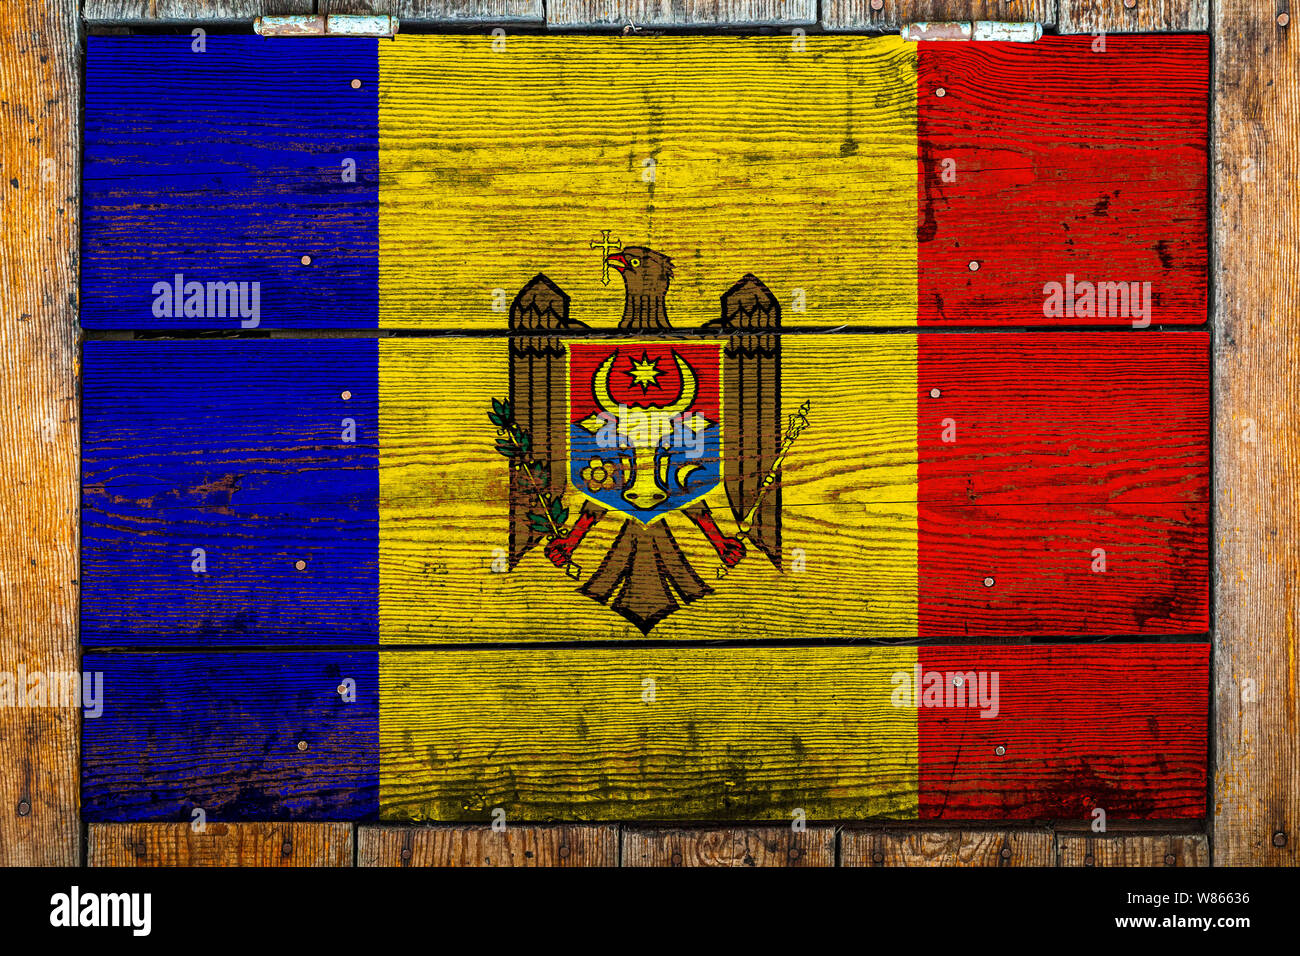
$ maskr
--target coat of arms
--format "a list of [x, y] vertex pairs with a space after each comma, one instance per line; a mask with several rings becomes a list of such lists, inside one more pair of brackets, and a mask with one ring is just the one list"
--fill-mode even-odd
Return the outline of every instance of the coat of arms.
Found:
[[[718, 578], [741, 561], [750, 546], [781, 570], [781, 464], [793, 440], [807, 424], [808, 402], [790, 417], [783, 433], [780, 415], [780, 305], [761, 280], [748, 273], [721, 296], [721, 316], [692, 329], [674, 329], [668, 320], [667, 294], [674, 271], [670, 257], [646, 247], [627, 247], [605, 256], [603, 265], [621, 273], [626, 295], [619, 329], [604, 335], [569, 316], [569, 297], [545, 275], [537, 275], [520, 290], [510, 309], [510, 399], [494, 402], [489, 417], [498, 430], [497, 448], [510, 460], [509, 562], [511, 569], [540, 543], [546, 558], [578, 580], [583, 574], [573, 556], [592, 527], [612, 513], [623, 522], [611, 547], [579, 590], [616, 611], [646, 633], [674, 611], [714, 592], [684, 555], [669, 520], [681, 514], [705, 535], [719, 558]], [[704, 498], [722, 484], [736, 532], [725, 534]], [[581, 506], [571, 524], [566, 499]]]

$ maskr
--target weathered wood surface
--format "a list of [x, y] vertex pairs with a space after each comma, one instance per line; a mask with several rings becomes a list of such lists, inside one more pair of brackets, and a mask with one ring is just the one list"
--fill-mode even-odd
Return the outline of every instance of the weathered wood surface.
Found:
[[1057, 17], [1057, 0], [821, 0], [821, 23], [827, 30], [895, 30], [908, 23], [936, 21], [960, 21], [981, 20], [1037, 22], [1047, 26], [1055, 25]]
[[[1208, 397], [1206, 335], [1189, 333], [1071, 333], [791, 336], [783, 342], [783, 414], [812, 398], [811, 425], [786, 461], [781, 487], [787, 572], [751, 556], [721, 582], [713, 546], [680, 514], [666, 518], [688, 559], [715, 591], [657, 624], [655, 637], [732, 638], [855, 636], [888, 639], [1021, 635], [1205, 633], [1207, 627]], [[85, 352], [83, 642], [93, 646], [411, 643], [609, 639], [641, 636], [630, 623], [581, 592], [538, 551], [507, 570], [507, 470], [486, 412], [508, 391], [506, 342], [479, 338], [88, 343]], [[621, 526], [613, 516], [592, 531], [574, 556], [593, 573]], [[726, 530], [734, 521], [722, 488], [706, 497]], [[575, 515], [582, 498], [571, 488], [565, 499]], [[356, 442], [344, 441], [344, 419], [356, 426]]]
[[813, 825], [797, 832], [791, 827], [743, 827], [708, 829], [656, 827], [652, 828], [632, 827], [623, 829], [621, 836], [622, 865], [626, 867], [831, 867], [836, 865], [836, 836], [834, 827]]
[[444, 23], [471, 21], [489, 24], [520, 22], [541, 22], [544, 17], [544, 0], [316, 0], [317, 12], [328, 14], [389, 14], [397, 16], [401, 24]]
[[630, 25], [634, 28], [665, 26], [736, 25], [811, 25], [817, 22], [817, 0], [551, 0], [547, 4], [546, 18], [548, 26], [565, 27]]
[[1061, 834], [1057, 838], [1058, 866], [1139, 867], [1210, 866], [1210, 854], [1206, 837], [1201, 834], [1093, 836]]
[[0, 865], [74, 866], [80, 859], [77, 780], [78, 712], [75, 706], [26, 705], [31, 675], [53, 676], [77, 671], [77, 468], [79, 437], [76, 372], [77, 236], [78, 25], [75, 1], [14, 0], [0, 18], [0, 88], [3, 92], [0, 162], [4, 232], [0, 248], [0, 368], [7, 395], [6, 439], [0, 450], [0, 669], [7, 689], [0, 716]]
[[[1089, 37], [1048, 37], [1035, 43], [931, 42], [918, 44], [917, 132], [922, 170], [918, 214], [918, 320], [920, 324], [1203, 324], [1206, 320], [1207, 256], [1207, 156], [1208, 40], [1202, 36], [1109, 38], [1105, 54], [1094, 52]], [[1152, 303], [1140, 319], [1129, 310], [1074, 310], [1048, 320], [1047, 283], [1066, 284], [1072, 281], [1144, 283]]]
[[93, 867], [348, 867], [353, 865], [353, 827], [346, 823], [210, 823], [198, 832], [190, 823], [157, 824], [94, 823], [88, 827], [87, 864]]
[[87, 22], [126, 23], [238, 21], [248, 21], [260, 15], [312, 13], [315, 0], [83, 0], [82, 13]]
[[1130, 4], [1123, 0], [1059, 0], [1058, 31], [1063, 34], [1153, 33], [1183, 31], [1205, 31], [1209, 29], [1209, 0], [1136, 0]]
[[[268, 818], [490, 822], [496, 809], [508, 820], [769, 820], [786, 826], [798, 810], [809, 819], [1088, 819], [1099, 804], [1112, 820], [1194, 818], [1204, 814], [1208, 655], [1203, 644], [946, 648], [819, 647], [813, 648], [552, 649], [190, 654], [87, 654], [87, 664], [115, 688], [99, 718], [85, 720], [83, 798], [90, 821], [189, 820], [197, 807], [212, 821]], [[923, 691], [999, 681], [997, 699], [900, 698], [919, 670]], [[347, 702], [338, 690], [354, 680], [356, 700]]]
[[942, 831], [889, 831], [846, 828], [839, 833], [839, 865], [849, 867], [876, 866], [952, 866], [975, 867], [1020, 866], [1044, 867], [1057, 865], [1054, 835], [1049, 829], [1014, 831], [988, 831], [957, 829]]
[[[604, 286], [591, 243], [603, 234], [628, 243], [647, 240], [680, 262], [671, 301], [677, 317], [713, 318], [721, 292], [746, 271], [758, 274], [788, 310], [786, 325], [1126, 325], [1128, 315], [1046, 314], [1042, 289], [1048, 281], [1151, 281], [1153, 323], [1204, 323], [1207, 46], [1203, 38], [1113, 38], [1104, 56], [1091, 52], [1089, 38], [1049, 38], [1030, 44], [907, 43], [896, 37], [654, 37], [637, 40], [564, 36], [508, 36], [499, 50], [490, 36], [404, 36], [392, 41], [326, 39], [277, 44], [254, 37], [210, 36], [205, 54], [192, 53], [188, 37], [91, 37], [87, 77], [85, 324], [93, 328], [239, 328], [230, 315], [155, 315], [151, 286], [180, 274], [197, 281], [261, 281], [260, 328], [383, 327], [502, 329], [504, 302], [539, 270], [572, 295], [575, 316], [593, 325], [614, 325], [621, 299]], [[343, 181], [340, 165], [356, 161], [356, 181]]]
[[1300, 47], [1294, 23], [1281, 28], [1272, 6], [1230, 0], [1216, 7], [1214, 201], [1217, 256], [1215, 343], [1216, 417], [1215, 423], [1216, 713], [1213, 847], [1215, 864], [1296, 865], [1300, 860], [1300, 691], [1297, 687], [1294, 592], [1300, 561], [1300, 519], [1294, 490], [1298, 468], [1295, 409], [1300, 406], [1295, 335], [1290, 317], [1300, 312], [1300, 202], [1295, 179], [1300, 160], [1300, 128], [1294, 107], [1300, 92]]
[[360, 826], [357, 833], [357, 866], [369, 867], [614, 867], [619, 865], [619, 838], [616, 826], [586, 825], [531, 826], [514, 824], [507, 820], [504, 830], [495, 830], [490, 826]]

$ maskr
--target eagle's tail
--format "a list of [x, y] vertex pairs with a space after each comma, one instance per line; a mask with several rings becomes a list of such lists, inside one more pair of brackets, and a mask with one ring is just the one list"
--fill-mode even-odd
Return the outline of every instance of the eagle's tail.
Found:
[[688, 604], [712, 593], [712, 589], [695, 573], [663, 520], [646, 527], [635, 521], [626, 521], [598, 570], [580, 590], [594, 599], [610, 607], [635, 625], [644, 634], [680, 607], [677, 597]]

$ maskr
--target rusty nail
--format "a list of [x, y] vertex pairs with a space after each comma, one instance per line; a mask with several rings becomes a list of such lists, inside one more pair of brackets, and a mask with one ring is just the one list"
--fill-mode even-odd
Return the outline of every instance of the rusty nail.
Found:
[[1276, 21], [1279, 26], [1284, 27], [1288, 26], [1289, 22], [1289, 13], [1284, 12], [1277, 15]]
[[670, 861], [673, 866], [680, 866], [682, 862], [682, 857], [680, 853], [673, 853]]
[[23, 800], [18, 803], [16, 810], [19, 816], [27, 816], [30, 812], [30, 805], [28, 801]]
[[1272, 836], [1272, 845], [1279, 848], [1287, 846], [1287, 834], [1283, 831], [1277, 831]]
[[570, 850], [568, 846], [563, 844], [559, 846], [558, 851], [559, 858], [563, 859], [567, 858], [570, 854]]
[[791, 847], [788, 852], [788, 858], [793, 861], [798, 859], [800, 857], [801, 853], [800, 849], [796, 847]]

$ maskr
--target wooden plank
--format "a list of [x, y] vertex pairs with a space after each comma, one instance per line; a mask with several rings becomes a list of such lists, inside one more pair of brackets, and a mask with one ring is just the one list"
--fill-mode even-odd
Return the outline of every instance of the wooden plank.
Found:
[[[919, 684], [923, 689], [917, 721], [921, 795], [919, 814], [924, 819], [1092, 819], [1098, 807], [1112, 820], [1197, 818], [1206, 815], [1209, 683], [1208, 644], [1132, 644], [1114, 648], [1095, 645], [1039, 645], [1032, 647], [923, 647], [918, 650]], [[996, 700], [991, 706], [971, 706], [971, 698]]]
[[329, 14], [361, 14], [368, 13], [397, 15], [401, 24], [443, 23], [463, 21], [492, 23], [541, 22], [545, 14], [543, 0], [317, 0], [317, 12]]
[[840, 865], [848, 867], [875, 866], [956, 866], [979, 867], [1018, 866], [1054, 866], [1056, 862], [1054, 837], [1049, 830], [996, 831], [965, 830], [923, 831], [886, 831], [875, 829], [844, 828], [840, 833]]
[[373, 818], [377, 810], [379, 763], [377, 665], [374, 653], [323, 651], [276, 654], [85, 654], [85, 669], [103, 674], [107, 692], [101, 715], [83, 720], [82, 813], [88, 822], [192, 821], [199, 810], [208, 823], [302, 819], [343, 821]]
[[90, 825], [88, 829], [88, 865], [94, 867], [344, 867], [353, 865], [353, 827], [346, 823], [319, 824], [299, 823], [208, 823], [198, 832], [191, 823], [147, 824], [104, 823]]
[[126, 23], [247, 21], [264, 14], [312, 13], [314, 0], [84, 0], [83, 17], [90, 23]]
[[909, 23], [936, 21], [959, 21], [982, 20], [1035, 22], [1048, 26], [1055, 25], [1057, 16], [1057, 0], [821, 0], [821, 24], [828, 30], [896, 30]]
[[1183, 866], [1204, 867], [1210, 865], [1210, 855], [1206, 837], [1202, 834], [1170, 835], [1138, 835], [1100, 836], [1059, 834], [1057, 838], [1059, 866], [1136, 867], [1160, 867]]
[[28, 683], [36, 674], [50, 679], [67, 673], [79, 684], [77, 637], [77, 468], [79, 433], [76, 380], [77, 230], [78, 28], [76, 2], [15, 0], [0, 18], [0, 86], [4, 91], [6, 119], [0, 145], [5, 230], [0, 245], [0, 368], [8, 392], [7, 439], [0, 448], [0, 469], [6, 477], [0, 497], [0, 670], [7, 688], [0, 723], [0, 865], [72, 866], [80, 861], [77, 779], [77, 707], [38, 706]]
[[1273, 7], [1233, 1], [1217, 5], [1215, 28], [1215, 231], [1218, 260], [1215, 301], [1216, 465], [1218, 490], [1215, 501], [1216, 639], [1214, 864], [1219, 865], [1297, 865], [1300, 861], [1300, 750], [1293, 590], [1300, 561], [1300, 540], [1293, 489], [1298, 468], [1293, 410], [1298, 402], [1293, 336], [1278, 318], [1300, 310], [1300, 282], [1291, 266], [1300, 254], [1300, 202], [1293, 184], [1300, 155], [1294, 104], [1300, 88], [1300, 59], [1295, 30], [1278, 25]]
[[[990, 325], [1096, 325], [1201, 324], [1206, 321], [1208, 40], [1198, 36], [1109, 38], [1105, 54], [1094, 53], [1090, 37], [1047, 37], [1035, 43], [931, 42], [919, 43], [917, 93], [921, 175], [919, 204], [918, 318], [919, 324]], [[1142, 295], [1143, 309], [1122, 302], [1091, 308], [1083, 283], [1123, 283]], [[1057, 308], [1049, 288], [1065, 300], [1077, 282], [1076, 308]]]
[[622, 833], [622, 865], [630, 867], [831, 867], [836, 865], [835, 828], [826, 826], [810, 826], [800, 832], [788, 827], [734, 827], [719, 829], [698, 829], [674, 827], [625, 828]]
[[465, 867], [469, 866], [544, 867], [614, 867], [619, 865], [618, 828], [614, 826], [582, 825], [560, 825], [546, 826], [520, 825], [507, 822], [505, 829], [495, 829], [491, 826], [363, 826], [358, 829], [357, 862], [361, 867]]
[[[206, 37], [204, 52], [195, 52], [190, 35], [88, 37], [84, 155], [83, 292], [82, 324], [88, 328], [162, 328], [374, 327], [376, 318], [378, 148], [375, 131], [378, 85], [375, 39], [328, 37], [273, 40], [249, 35], [214, 34]], [[238, 284], [239, 301], [201, 291], [193, 301], [158, 290], [191, 283]]]
[[552, 0], [547, 6], [547, 24], [553, 27], [588, 27], [630, 24], [634, 27], [728, 25], [811, 25], [817, 21], [817, 0]]
[[[846, 646], [390, 651], [373, 652], [89, 653], [86, 666], [103, 672], [109, 688], [102, 716], [84, 723], [83, 801], [90, 821], [190, 820], [196, 807], [212, 822], [267, 819], [424, 821], [649, 820], [747, 819], [787, 827], [799, 810], [806, 820], [1027, 817], [1087, 819], [1100, 801], [1113, 821], [1190, 816], [1205, 789], [1207, 653], [1204, 645], [1114, 645], [947, 649]], [[972, 690], [1000, 674], [997, 694], [971, 700], [930, 697], [933, 672], [969, 674]], [[348, 704], [337, 691], [347, 677], [356, 681], [356, 701]], [[920, 696], [911, 692], [920, 660]]]
[[1067, 34], [1157, 33], [1183, 31], [1205, 31], [1209, 29], [1209, 0], [1104, 0], [1059, 0], [1059, 33]]
[[[831, 621], [838, 635], [887, 639], [1035, 634], [1204, 634], [1207, 628], [1208, 374], [1204, 332], [1127, 335], [1104, 333], [787, 336], [782, 342], [781, 419], [812, 398], [811, 426], [794, 447], [781, 474], [784, 571], [753, 555], [721, 580], [714, 545], [680, 513], [663, 518], [682, 554], [711, 591], [652, 624], [656, 638], [730, 638], [742, 619], [749, 637], [820, 638]], [[537, 548], [508, 570], [508, 472], [486, 412], [510, 390], [508, 346], [501, 339], [447, 338], [313, 341], [91, 342], [85, 350], [83, 642], [92, 646], [409, 643], [615, 639], [641, 635], [634, 623], [575, 587]], [[599, 522], [573, 554], [591, 578], [623, 527], [617, 513]], [[721, 486], [703, 498], [728, 534], [738, 518]], [[572, 487], [563, 498], [576, 516], [584, 498]], [[344, 417], [356, 425], [356, 442], [344, 441]], [[194, 390], [195, 376], [221, 386]]]

